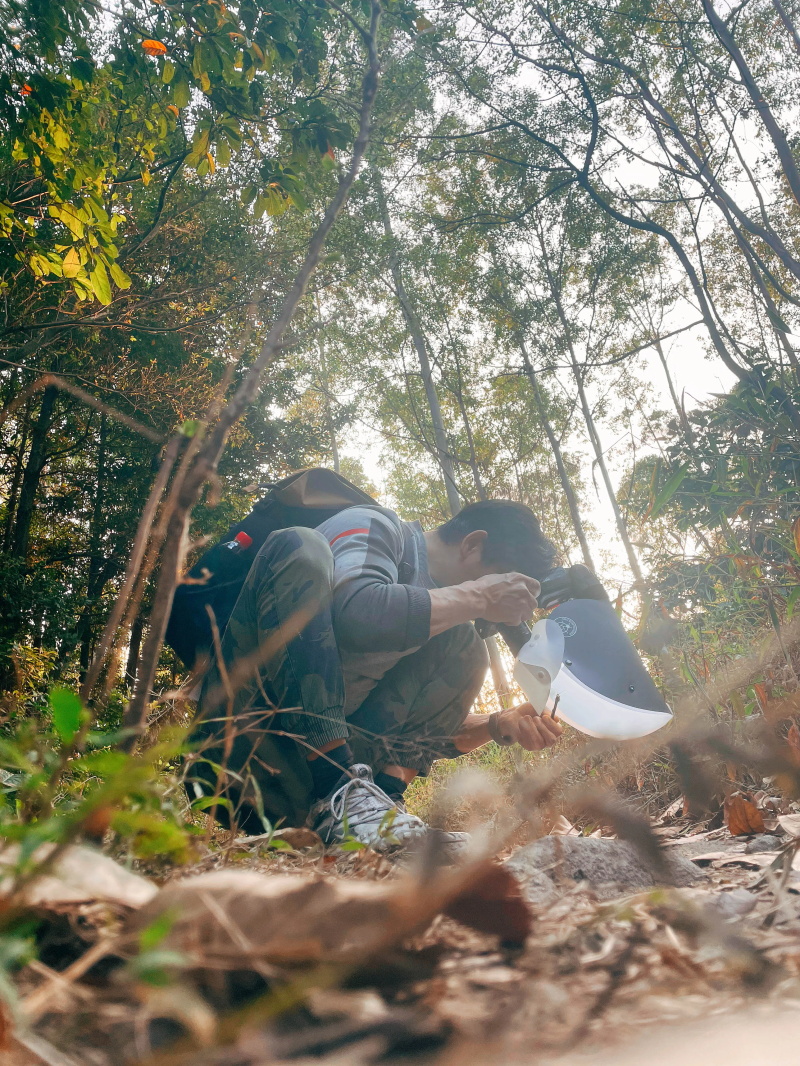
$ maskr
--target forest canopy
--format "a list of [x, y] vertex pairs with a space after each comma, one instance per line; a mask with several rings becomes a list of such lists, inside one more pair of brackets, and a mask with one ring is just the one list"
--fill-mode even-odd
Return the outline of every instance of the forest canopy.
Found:
[[[305, 465], [331, 465], [409, 517], [437, 524], [471, 500], [501, 495], [531, 504], [566, 562], [587, 562], [614, 585], [623, 617], [650, 651], [679, 646], [687, 682], [712, 656], [729, 657], [794, 611], [800, 550], [797, 495], [800, 370], [797, 354], [800, 202], [797, 113], [800, 36], [792, 6], [765, 0], [740, 5], [619, 3], [369, 3], [127, 0], [119, 4], [2, 1], [0, 25], [0, 282], [4, 304], [0, 332], [0, 662], [6, 689], [85, 680], [99, 648], [110, 687], [124, 696], [135, 676], [157, 598], [159, 541], [111, 646], [102, 639], [154, 481], [170, 447], [186, 456], [217, 436], [182, 503], [191, 553], [221, 534], [276, 478]], [[269, 340], [321, 224], [325, 236], [279, 337]], [[159, 683], [176, 682], [181, 668], [164, 652]], [[236, 393], [241, 401], [222, 430], [218, 411]]]

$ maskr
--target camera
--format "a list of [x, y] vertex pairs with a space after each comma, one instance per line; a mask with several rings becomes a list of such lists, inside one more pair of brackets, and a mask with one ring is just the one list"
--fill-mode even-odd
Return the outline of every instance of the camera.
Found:
[[[541, 589], [537, 600], [539, 609], [550, 610], [560, 604], [572, 599], [581, 599], [608, 600], [608, 596], [604, 588], [594, 573], [586, 565], [579, 564], [568, 567], [555, 567], [540, 581]], [[485, 639], [490, 636], [500, 634], [514, 655], [526, 644], [530, 636], [530, 629], [524, 621], [517, 626], [511, 626], [489, 622], [483, 619], [477, 619], [474, 624], [480, 636]]]

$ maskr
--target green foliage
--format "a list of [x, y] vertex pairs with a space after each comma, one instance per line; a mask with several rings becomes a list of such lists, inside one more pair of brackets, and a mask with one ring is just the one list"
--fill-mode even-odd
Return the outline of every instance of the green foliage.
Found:
[[77, 694], [66, 688], [60, 687], [55, 687], [50, 690], [49, 699], [54, 727], [61, 741], [66, 744], [71, 744], [75, 738], [84, 715], [83, 707], [80, 699]]
[[[281, 210], [289, 202], [305, 210], [303, 187], [308, 169], [316, 170], [325, 154], [348, 145], [353, 135], [348, 122], [320, 97], [309, 98], [329, 56], [330, 8], [317, 4], [308, 12], [284, 0], [265, 6], [250, 0], [230, 5], [185, 3], [155, 5], [135, 0], [122, 19], [103, 20], [99, 6], [88, 4], [34, 4], [16, 0], [4, 0], [0, 52], [3, 59], [0, 92], [5, 101], [0, 126], [12, 149], [5, 197], [0, 204], [0, 227], [18, 246], [17, 256], [43, 285], [67, 283], [79, 301], [113, 302], [113, 285], [125, 290], [132, 280], [118, 261], [126, 226], [124, 190], [135, 182], [147, 187], [156, 175], [186, 166], [203, 180], [244, 152], [262, 174], [254, 192]], [[284, 116], [280, 131], [272, 123], [276, 113]], [[262, 136], [264, 125], [273, 127], [274, 136]]]

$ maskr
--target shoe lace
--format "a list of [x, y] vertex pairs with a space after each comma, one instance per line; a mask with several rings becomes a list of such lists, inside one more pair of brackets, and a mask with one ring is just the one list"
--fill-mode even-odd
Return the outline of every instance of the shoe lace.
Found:
[[348, 800], [350, 800], [348, 813], [352, 813], [358, 816], [361, 803], [369, 795], [379, 801], [386, 811], [391, 810], [395, 805], [388, 795], [378, 786], [374, 782], [358, 777], [353, 777], [333, 793], [330, 799], [330, 808], [334, 818], [340, 821], [348, 810]]

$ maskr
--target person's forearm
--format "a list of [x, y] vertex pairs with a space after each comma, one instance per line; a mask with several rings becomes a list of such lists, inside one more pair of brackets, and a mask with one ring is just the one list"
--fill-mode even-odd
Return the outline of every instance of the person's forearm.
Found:
[[470, 752], [490, 742], [491, 738], [488, 725], [488, 715], [469, 713], [459, 731], [452, 739], [453, 743], [457, 750], [463, 754]]
[[473, 580], [464, 583], [430, 590], [431, 613], [430, 618], [430, 637], [433, 637], [455, 626], [481, 617], [481, 610], [484, 603], [484, 598]]

